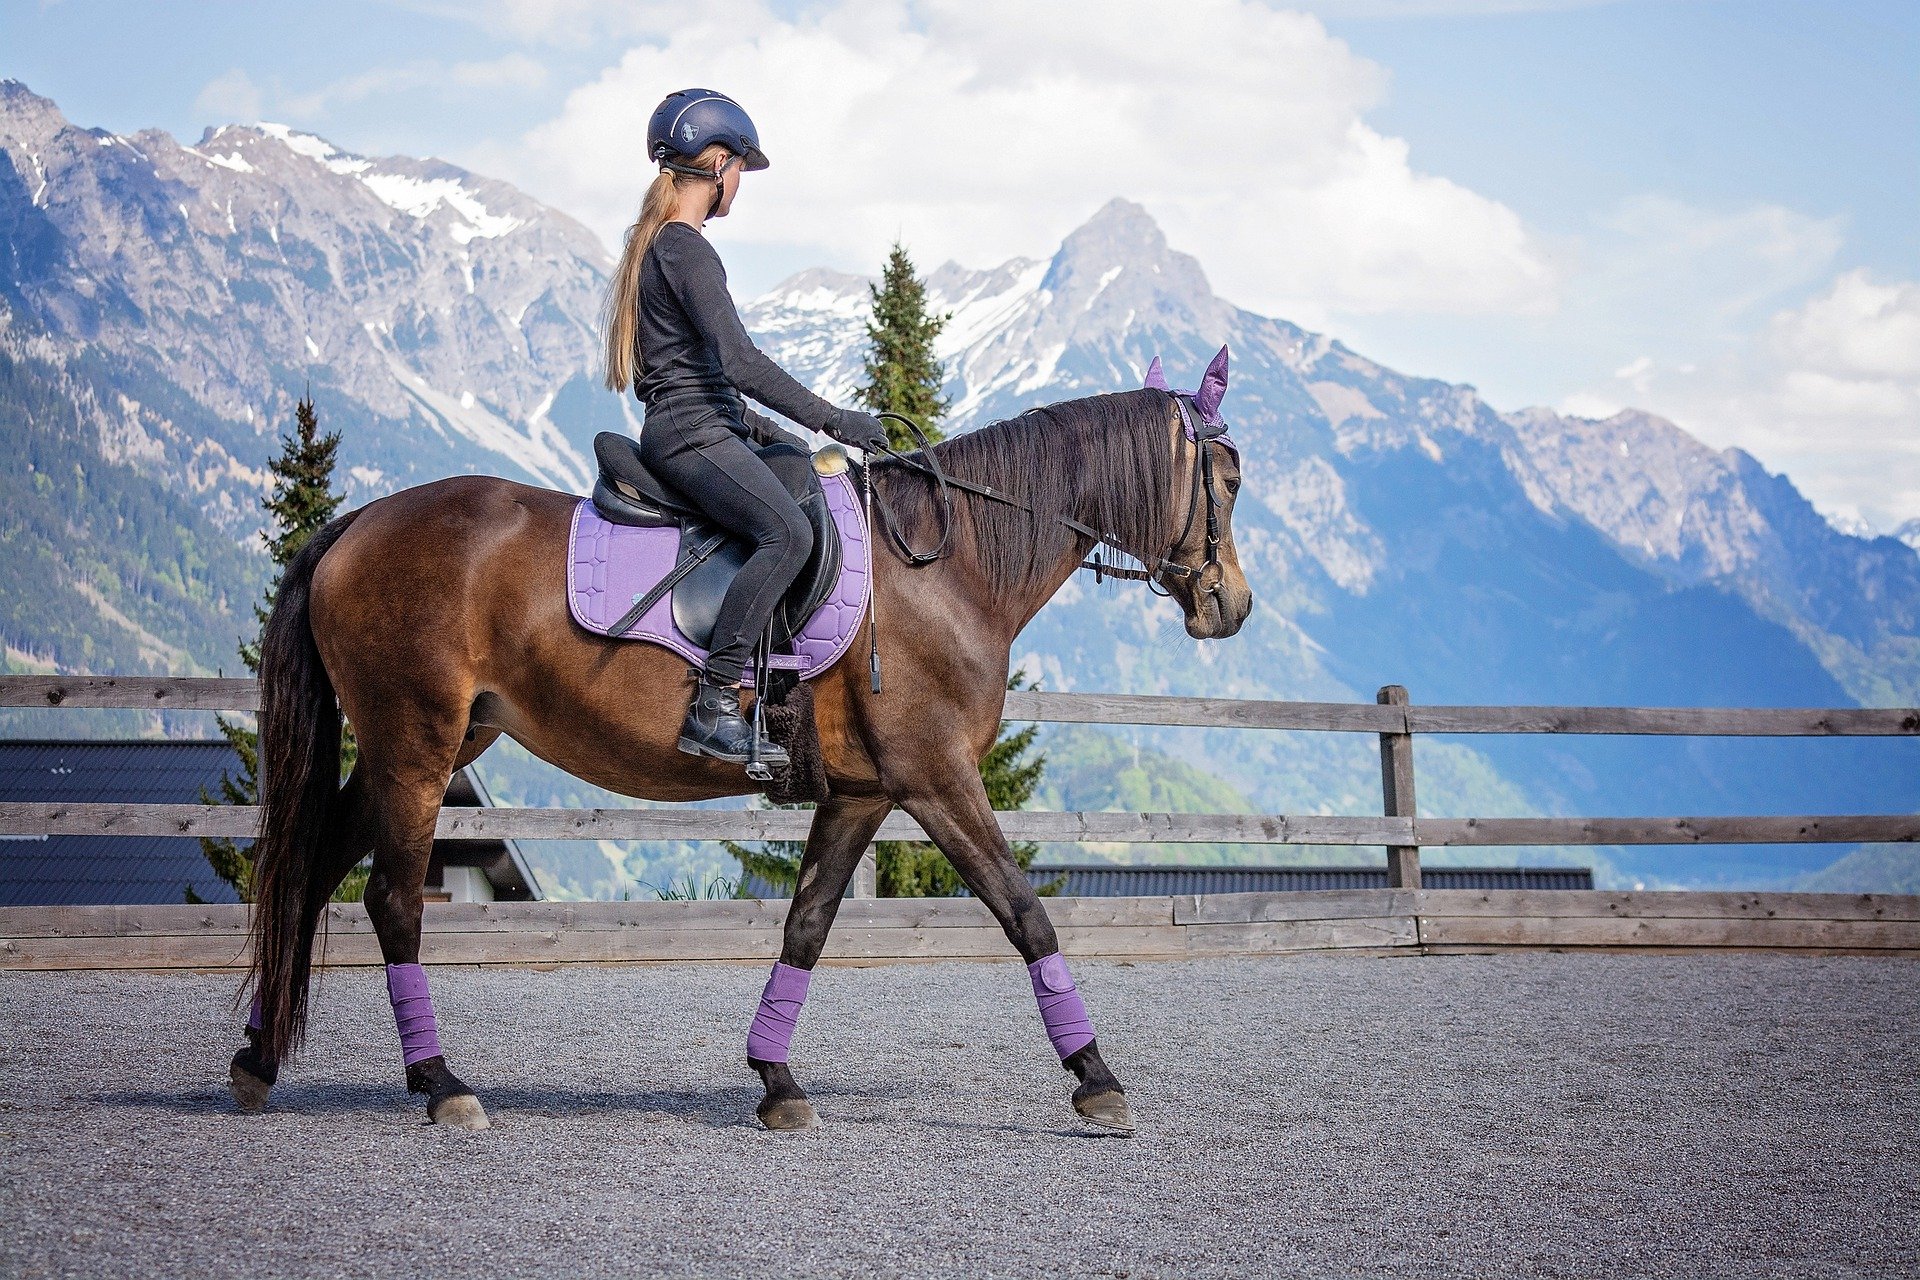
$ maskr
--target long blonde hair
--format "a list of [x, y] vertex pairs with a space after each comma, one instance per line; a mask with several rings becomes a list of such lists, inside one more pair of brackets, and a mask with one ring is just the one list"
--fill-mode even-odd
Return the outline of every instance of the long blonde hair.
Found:
[[[627, 232], [623, 253], [610, 282], [601, 318], [606, 337], [604, 385], [610, 390], [624, 392], [631, 388], [640, 373], [640, 351], [638, 335], [638, 309], [642, 264], [654, 238], [675, 212], [679, 183], [707, 180], [663, 168], [646, 190], [638, 216]], [[731, 151], [721, 143], [713, 143], [689, 163], [693, 167], [712, 171]]]

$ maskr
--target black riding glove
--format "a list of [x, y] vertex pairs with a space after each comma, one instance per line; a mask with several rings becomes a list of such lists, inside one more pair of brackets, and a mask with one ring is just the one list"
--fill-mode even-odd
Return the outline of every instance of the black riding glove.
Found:
[[864, 452], [875, 452], [888, 444], [888, 436], [882, 421], [870, 414], [858, 410], [842, 408], [827, 428], [827, 433], [843, 444], [860, 449]]

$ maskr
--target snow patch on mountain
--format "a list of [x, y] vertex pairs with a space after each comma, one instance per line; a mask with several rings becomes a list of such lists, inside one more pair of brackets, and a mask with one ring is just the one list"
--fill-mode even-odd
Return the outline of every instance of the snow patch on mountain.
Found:
[[[256, 126], [262, 133], [279, 141], [292, 152], [320, 164], [336, 175], [356, 178], [384, 204], [423, 222], [444, 206], [458, 218], [447, 225], [447, 235], [463, 246], [478, 238], [496, 239], [526, 224], [524, 219], [490, 211], [477, 194], [453, 177], [425, 178], [383, 167], [375, 160], [342, 151], [315, 135], [298, 132], [282, 124], [264, 122]], [[245, 160], [236, 153], [230, 159], [252, 173]], [[211, 161], [236, 169], [235, 164], [208, 156]]]

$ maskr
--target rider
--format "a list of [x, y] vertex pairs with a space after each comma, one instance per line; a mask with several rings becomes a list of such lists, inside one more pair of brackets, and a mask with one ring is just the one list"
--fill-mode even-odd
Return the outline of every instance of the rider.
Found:
[[[648, 155], [661, 166], [630, 232], [607, 298], [607, 386], [623, 392], [630, 386], [647, 407], [639, 448], [645, 465], [718, 524], [749, 541], [753, 549], [725, 594], [713, 631], [712, 643], [678, 742], [680, 750], [738, 763], [748, 760], [754, 729], [741, 715], [738, 688], [746, 659], [813, 550], [812, 528], [806, 514], [752, 445], [801, 442], [744, 405], [742, 394], [844, 444], [870, 451], [887, 441], [879, 419], [858, 410], [835, 408], [776, 366], [748, 337], [729, 294], [723, 263], [702, 233], [704, 222], [729, 213], [743, 171], [769, 167], [750, 117], [732, 99], [711, 90], [689, 89], [671, 94], [655, 109], [648, 128]], [[761, 757], [772, 766], [787, 764], [783, 751], [762, 739]]]

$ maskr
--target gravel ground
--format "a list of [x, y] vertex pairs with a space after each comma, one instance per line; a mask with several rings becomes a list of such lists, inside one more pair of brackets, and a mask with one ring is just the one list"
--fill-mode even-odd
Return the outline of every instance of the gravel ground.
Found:
[[495, 1123], [482, 1135], [433, 1128], [400, 1084], [398, 1050], [377, 971], [338, 972], [322, 980], [310, 1044], [260, 1116], [236, 1114], [223, 1085], [235, 1034], [231, 975], [0, 974], [0, 1275], [746, 1275], [1920, 1276], [1920, 984], [1912, 961], [1740, 954], [1693, 956], [1517, 954], [1383, 959], [1336, 956], [1076, 966], [1110, 1061], [1129, 1088], [1141, 1132], [1132, 1140], [1095, 1136], [1073, 1116], [1018, 965], [946, 964], [822, 970], [795, 1044], [796, 1070], [826, 1122], [816, 1134], [767, 1134], [752, 1119], [758, 1092], [740, 1048], [764, 970], [738, 966], [434, 970], [444, 1044]]

